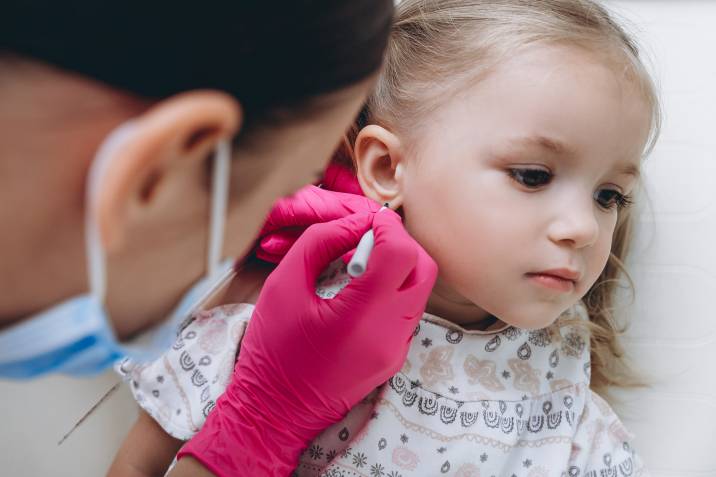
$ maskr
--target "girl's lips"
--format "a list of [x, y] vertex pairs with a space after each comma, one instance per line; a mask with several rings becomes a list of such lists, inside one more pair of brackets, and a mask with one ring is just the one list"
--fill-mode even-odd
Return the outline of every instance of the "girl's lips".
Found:
[[572, 292], [575, 286], [574, 281], [551, 275], [543, 274], [533, 274], [531, 273], [526, 275], [532, 282], [547, 288], [563, 292]]

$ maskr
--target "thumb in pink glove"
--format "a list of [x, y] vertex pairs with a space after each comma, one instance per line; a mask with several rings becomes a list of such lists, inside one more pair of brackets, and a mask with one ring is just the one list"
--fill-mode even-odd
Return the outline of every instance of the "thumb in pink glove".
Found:
[[[287, 476], [295, 469], [300, 454], [321, 431], [338, 421], [364, 397], [398, 371], [404, 362], [414, 330], [422, 314], [437, 274], [437, 265], [406, 232], [398, 215], [387, 209], [377, 213], [357, 214], [308, 228], [265, 282], [242, 344], [233, 380], [198, 434], [180, 450], [179, 457], [190, 454], [218, 476]], [[335, 259], [353, 248], [372, 224], [375, 236], [375, 244], [365, 274], [355, 279], [332, 300], [323, 300], [315, 294], [317, 276]]]

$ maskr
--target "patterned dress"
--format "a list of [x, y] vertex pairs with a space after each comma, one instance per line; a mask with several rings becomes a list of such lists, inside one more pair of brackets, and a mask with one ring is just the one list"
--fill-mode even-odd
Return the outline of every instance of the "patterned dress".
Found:
[[[294, 476], [363, 477], [449, 476], [460, 477], [579, 477], [640, 476], [649, 475], [630, 442], [633, 438], [606, 402], [589, 389], [590, 364], [589, 341], [576, 327], [555, 325], [539, 330], [527, 331], [508, 326], [492, 331], [467, 330], [446, 320], [426, 313], [416, 328], [406, 361], [400, 371], [358, 403], [341, 421], [323, 431], [302, 454]], [[125, 360], [116, 369], [128, 381], [137, 403], [158, 422], [168, 434], [186, 441], [198, 431], [231, 377], [243, 334], [253, 312], [252, 304], [224, 305], [201, 313], [181, 333], [172, 349], [152, 364], [137, 365]], [[334, 274], [331, 283], [318, 292], [327, 299], [346, 283]], [[578, 304], [572, 312], [586, 320], [584, 308]]]

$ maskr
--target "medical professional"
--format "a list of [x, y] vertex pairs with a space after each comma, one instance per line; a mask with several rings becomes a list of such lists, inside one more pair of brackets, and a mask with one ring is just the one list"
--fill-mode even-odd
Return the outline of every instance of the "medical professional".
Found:
[[[12, 0], [4, 2], [0, 16], [0, 367], [1, 379], [29, 378], [54, 373], [88, 377], [105, 369], [123, 355], [149, 360], [168, 345], [190, 308], [251, 247], [274, 201], [315, 180], [363, 102], [381, 62], [393, 12], [393, 0], [311, 1], [176, 1]], [[377, 272], [355, 281], [360, 293], [346, 292], [347, 319], [378, 313], [388, 320], [415, 316], [415, 301], [396, 300], [390, 292], [398, 274], [418, 284], [417, 294], [426, 298], [435, 276], [434, 264], [405, 232], [394, 212], [377, 213], [373, 207], [345, 209], [336, 196], [325, 195], [323, 214], [284, 215], [287, 226], [318, 224], [308, 229], [274, 273], [304, 277], [355, 246], [364, 232], [373, 227], [376, 237], [374, 255], [392, 258], [369, 263]], [[240, 417], [252, 422], [240, 437], [225, 429], [213, 428], [179, 462], [171, 475], [283, 475], [287, 467], [273, 464], [295, 456], [304, 439], [285, 439], [287, 435], [300, 435], [307, 423], [327, 425], [342, 418], [328, 402], [348, 399], [343, 390], [317, 386], [309, 407], [297, 406], [295, 420], [276, 428], [269, 403], [264, 409], [241, 409]], [[395, 353], [376, 360], [334, 360], [335, 373], [350, 369], [357, 381], [349, 399], [382, 383], [376, 368], [402, 364], [404, 347], [395, 347]], [[261, 314], [268, 324], [280, 310], [281, 328], [312, 345], [311, 336], [297, 331], [310, 316], [295, 316], [266, 304]], [[223, 467], [217, 448], [238, 455], [243, 469]], [[263, 383], [278, 392], [290, 392], [290, 382], [267, 374]], [[273, 359], [285, 359], [278, 345], [252, 350], [257, 360], [270, 351]], [[306, 210], [299, 197], [282, 201], [283, 211]], [[395, 342], [406, 342], [412, 329], [395, 326]], [[329, 319], [331, 310], [319, 303], [312, 310], [316, 318]], [[329, 331], [338, 340], [352, 331], [344, 326]], [[268, 331], [261, 339], [270, 344], [273, 337]]]

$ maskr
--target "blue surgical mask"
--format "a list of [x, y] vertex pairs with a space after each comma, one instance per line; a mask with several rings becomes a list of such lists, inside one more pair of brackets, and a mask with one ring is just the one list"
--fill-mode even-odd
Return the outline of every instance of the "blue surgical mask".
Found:
[[212, 294], [219, 287], [233, 276], [233, 260], [221, 260], [229, 181], [230, 146], [227, 140], [218, 144], [214, 157], [207, 265], [207, 275], [190, 288], [167, 319], [130, 342], [118, 342], [104, 305], [106, 290], [106, 259], [99, 233], [95, 210], [100, 185], [109, 159], [126, 138], [134, 125], [129, 121], [113, 132], [100, 148], [91, 166], [87, 183], [87, 207], [85, 228], [90, 289], [87, 293], [69, 299], [22, 321], [0, 333], [0, 378], [29, 378], [54, 373], [76, 376], [94, 375], [105, 370], [120, 358], [128, 357], [139, 363], [154, 360], [171, 345], [183, 324]]

